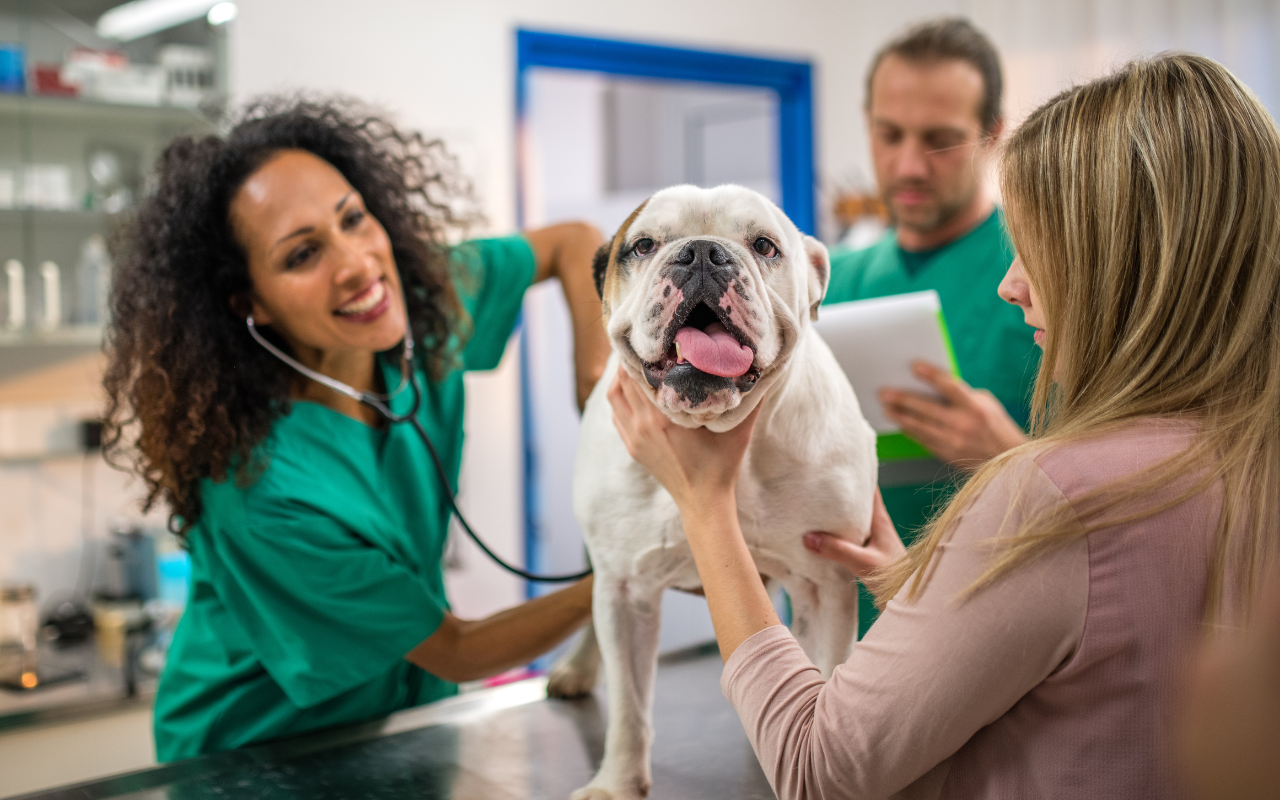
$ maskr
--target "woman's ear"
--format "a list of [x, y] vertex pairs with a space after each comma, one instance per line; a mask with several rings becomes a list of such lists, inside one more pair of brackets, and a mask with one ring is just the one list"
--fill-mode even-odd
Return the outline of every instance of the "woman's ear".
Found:
[[242, 319], [252, 315], [256, 325], [271, 325], [272, 317], [260, 303], [252, 295], [248, 290], [232, 295], [228, 302], [233, 314]]

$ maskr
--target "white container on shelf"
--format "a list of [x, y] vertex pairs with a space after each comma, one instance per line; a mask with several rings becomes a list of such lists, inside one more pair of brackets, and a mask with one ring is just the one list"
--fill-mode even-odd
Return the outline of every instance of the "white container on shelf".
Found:
[[73, 193], [70, 167], [64, 164], [30, 164], [25, 167], [23, 173], [23, 190], [22, 205], [30, 208], [60, 210], [70, 210], [75, 208], [75, 199]]
[[163, 102], [166, 86], [166, 74], [161, 67], [154, 65], [132, 64], [120, 70], [103, 71], [98, 77], [97, 88], [97, 98], [106, 102], [137, 105], [158, 106]]
[[123, 52], [74, 48], [69, 54], [59, 76], [62, 82], [76, 87], [82, 98], [115, 103], [143, 105], [159, 105], [163, 102], [166, 86], [166, 74], [160, 66], [131, 64]]
[[170, 105], [195, 108], [214, 87], [214, 56], [208, 48], [170, 43], [160, 48], [158, 58], [160, 66], [166, 74], [166, 100]]
[[105, 322], [107, 314], [107, 306], [111, 264], [105, 240], [100, 234], [93, 234], [87, 238], [82, 247], [79, 261], [76, 267], [77, 299], [75, 322], [87, 325], [97, 325]]
[[62, 323], [61, 283], [59, 267], [53, 261], [46, 261], [41, 264], [40, 269], [43, 285], [43, 316], [40, 322], [42, 330], [54, 330], [60, 327]]
[[6, 328], [10, 330], [20, 330], [26, 326], [26, 303], [24, 273], [23, 264], [15, 259], [11, 259], [6, 262], [5, 268], [7, 279], [8, 301], [8, 313], [6, 321]]

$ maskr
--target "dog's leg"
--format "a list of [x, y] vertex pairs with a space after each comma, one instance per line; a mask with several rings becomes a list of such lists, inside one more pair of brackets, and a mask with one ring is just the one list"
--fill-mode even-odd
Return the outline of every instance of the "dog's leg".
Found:
[[819, 667], [824, 677], [829, 678], [836, 667], [846, 662], [852, 653], [858, 633], [858, 609], [859, 595], [857, 582], [852, 580], [821, 586], [818, 592], [822, 612], [817, 616], [815, 633], [816, 647], [815, 664]]
[[829, 678], [835, 667], [848, 659], [856, 638], [858, 621], [857, 609], [858, 600], [857, 583], [853, 580], [822, 586], [806, 578], [798, 577], [786, 583], [792, 610], [792, 633], [825, 678]]
[[549, 674], [547, 692], [550, 697], [564, 699], [581, 697], [591, 693], [597, 683], [601, 657], [593, 622], [589, 621], [576, 645], [555, 664]]
[[652, 706], [659, 636], [662, 587], [633, 577], [613, 581], [597, 573], [593, 601], [593, 617], [605, 672], [608, 706], [608, 723], [605, 754], [600, 769], [589, 784], [571, 795], [571, 800], [639, 800], [647, 795], [651, 785], [650, 752], [652, 741]]

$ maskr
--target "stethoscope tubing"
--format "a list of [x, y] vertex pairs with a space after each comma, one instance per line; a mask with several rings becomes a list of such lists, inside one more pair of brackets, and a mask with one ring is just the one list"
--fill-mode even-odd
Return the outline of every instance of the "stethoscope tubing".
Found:
[[[361, 391], [305, 366], [274, 345], [258, 331], [253, 319], [250, 315], [245, 319], [249, 332], [257, 342], [279, 359], [304, 376], [374, 409], [392, 425], [408, 422], [417, 433], [427, 450], [447, 506], [465, 532], [484, 554], [506, 571], [532, 582], [555, 583], [578, 581], [593, 574], [590, 568], [577, 573], [558, 575], [538, 575], [508, 563], [489, 548], [474, 531], [458, 507], [441, 458], [418, 416], [422, 399], [422, 393], [414, 363], [414, 352], [411, 334], [406, 332], [402, 361], [402, 384], [390, 395], [384, 397]], [[389, 400], [404, 390], [407, 386], [413, 393], [413, 402], [409, 412], [402, 414], [393, 413], [389, 405]]]

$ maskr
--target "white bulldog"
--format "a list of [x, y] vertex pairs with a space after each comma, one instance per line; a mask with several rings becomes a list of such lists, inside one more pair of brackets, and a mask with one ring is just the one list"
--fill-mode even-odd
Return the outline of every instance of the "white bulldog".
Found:
[[849, 656], [857, 630], [857, 584], [845, 570], [806, 551], [801, 540], [807, 530], [846, 531], [863, 542], [869, 529], [876, 476], [875, 437], [848, 382], [824, 341], [810, 330], [829, 281], [829, 257], [823, 244], [801, 232], [773, 203], [754, 191], [728, 184], [710, 190], [683, 185], [662, 190], [638, 207], [596, 257], [595, 274], [614, 355], [585, 407], [574, 481], [575, 508], [595, 571], [593, 623], [576, 650], [552, 670], [548, 693], [566, 698], [591, 691], [602, 655], [608, 696], [608, 725], [604, 761], [591, 782], [573, 795], [574, 800], [629, 800], [646, 797], [651, 785], [652, 699], [658, 650], [661, 595], [667, 587], [699, 592], [701, 585], [674, 501], [645, 470], [631, 459], [615, 429], [606, 393], [620, 363], [664, 413], [681, 426], [731, 430], [759, 403], [765, 404], [744, 461], [737, 492], [739, 521], [761, 575], [785, 586], [791, 600], [793, 633], [826, 677]]

